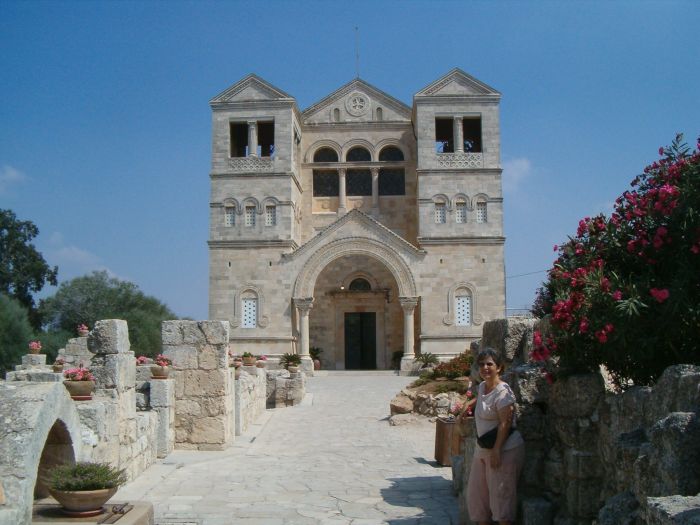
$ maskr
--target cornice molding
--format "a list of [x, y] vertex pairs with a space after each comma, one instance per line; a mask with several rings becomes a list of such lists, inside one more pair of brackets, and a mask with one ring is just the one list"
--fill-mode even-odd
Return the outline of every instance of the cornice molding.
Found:
[[433, 237], [418, 237], [417, 241], [419, 246], [434, 245], [503, 245], [505, 242], [505, 237], [494, 237], [462, 236], [440, 237], [435, 236]]
[[269, 240], [259, 239], [253, 239], [249, 240], [209, 240], [207, 243], [210, 249], [239, 249], [262, 248], [287, 248], [295, 250], [299, 247], [296, 242], [292, 240], [285, 240], [273, 239]]

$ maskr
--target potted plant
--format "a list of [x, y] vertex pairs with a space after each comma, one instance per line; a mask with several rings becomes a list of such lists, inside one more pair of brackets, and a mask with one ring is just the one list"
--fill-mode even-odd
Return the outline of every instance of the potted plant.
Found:
[[435, 354], [429, 352], [425, 352], [418, 355], [414, 358], [414, 362], [421, 363], [421, 368], [426, 368], [430, 366], [434, 366], [439, 364], [440, 362], [438, 358]]
[[310, 347], [309, 352], [310, 355], [313, 361], [314, 366], [314, 370], [320, 370], [321, 368], [320, 354], [324, 352], [323, 351], [320, 347]]
[[83, 337], [87, 336], [89, 332], [89, 327], [85, 324], [82, 323], [77, 325], [77, 331], [79, 336]]
[[102, 505], [114, 495], [120, 485], [124, 484], [127, 480], [124, 470], [117, 469], [106, 463], [90, 462], [77, 462], [79, 463], [62, 465], [50, 470], [48, 492], [62, 505], [64, 514], [75, 517], [86, 517], [98, 515], [103, 512]]
[[296, 373], [299, 371], [299, 367], [301, 363], [301, 357], [297, 354], [289, 353], [285, 353], [280, 359], [280, 366], [286, 369], [291, 373]]
[[63, 370], [65, 363], [65, 362], [64, 358], [60, 357], [56, 358], [52, 366], [52, 369], [54, 373], [61, 373]]
[[95, 387], [95, 378], [89, 369], [80, 364], [77, 368], [73, 368], [63, 371], [64, 380], [64, 384], [72, 399], [77, 401], [92, 400], [92, 393]]
[[248, 352], [244, 352], [242, 355], [242, 358], [244, 366], [253, 366], [256, 364], [257, 358], [252, 353]]
[[30, 355], [31, 354], [39, 354], [42, 348], [42, 346], [41, 342], [37, 340], [34, 340], [29, 342], [28, 346]]
[[266, 363], [267, 359], [268, 359], [266, 355], [262, 354], [263, 355], [256, 356], [256, 366], [259, 368], [265, 368]]
[[154, 363], [151, 367], [151, 374], [153, 379], [168, 379], [170, 369], [168, 368], [172, 365], [172, 361], [167, 357], [162, 354], [159, 354], [154, 358], [153, 363]]
[[149, 364], [150, 359], [148, 357], [141, 355], [136, 358], [136, 364], [139, 366], [149, 365], [150, 363]]

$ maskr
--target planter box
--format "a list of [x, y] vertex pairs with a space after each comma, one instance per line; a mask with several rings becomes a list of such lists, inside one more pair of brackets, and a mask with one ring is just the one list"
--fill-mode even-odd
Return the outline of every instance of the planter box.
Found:
[[438, 418], [436, 422], [435, 451], [435, 458], [438, 463], [443, 466], [451, 466], [452, 462], [451, 458], [455, 455], [461, 455], [463, 452], [463, 441], [459, 431], [455, 420], [451, 421]]

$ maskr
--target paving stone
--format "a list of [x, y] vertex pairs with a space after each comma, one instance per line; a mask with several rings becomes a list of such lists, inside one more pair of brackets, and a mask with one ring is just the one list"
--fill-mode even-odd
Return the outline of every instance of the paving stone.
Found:
[[401, 427], [389, 426], [389, 401], [411, 381], [410, 377], [388, 376], [334, 375], [310, 378], [306, 386], [312, 400], [306, 404], [268, 411], [225, 451], [205, 451], [176, 450], [119, 491], [118, 498], [150, 500], [155, 506], [156, 524], [189, 520], [198, 525], [290, 525], [294, 524], [367, 525], [392, 523], [449, 525], [459, 523], [457, 499], [452, 495], [451, 468], [435, 468], [433, 461], [435, 425], [422, 418]]

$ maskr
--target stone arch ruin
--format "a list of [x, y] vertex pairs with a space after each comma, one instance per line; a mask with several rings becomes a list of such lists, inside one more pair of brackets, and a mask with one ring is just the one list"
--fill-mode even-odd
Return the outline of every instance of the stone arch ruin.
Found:
[[0, 471], [7, 505], [0, 508], [0, 523], [28, 523], [31, 519], [31, 503], [35, 496], [40, 497], [46, 495], [46, 474], [54, 465], [79, 459], [81, 432], [80, 420], [75, 404], [71, 399], [62, 383], [15, 382], [0, 384], [0, 419], [4, 422], [0, 427]]

